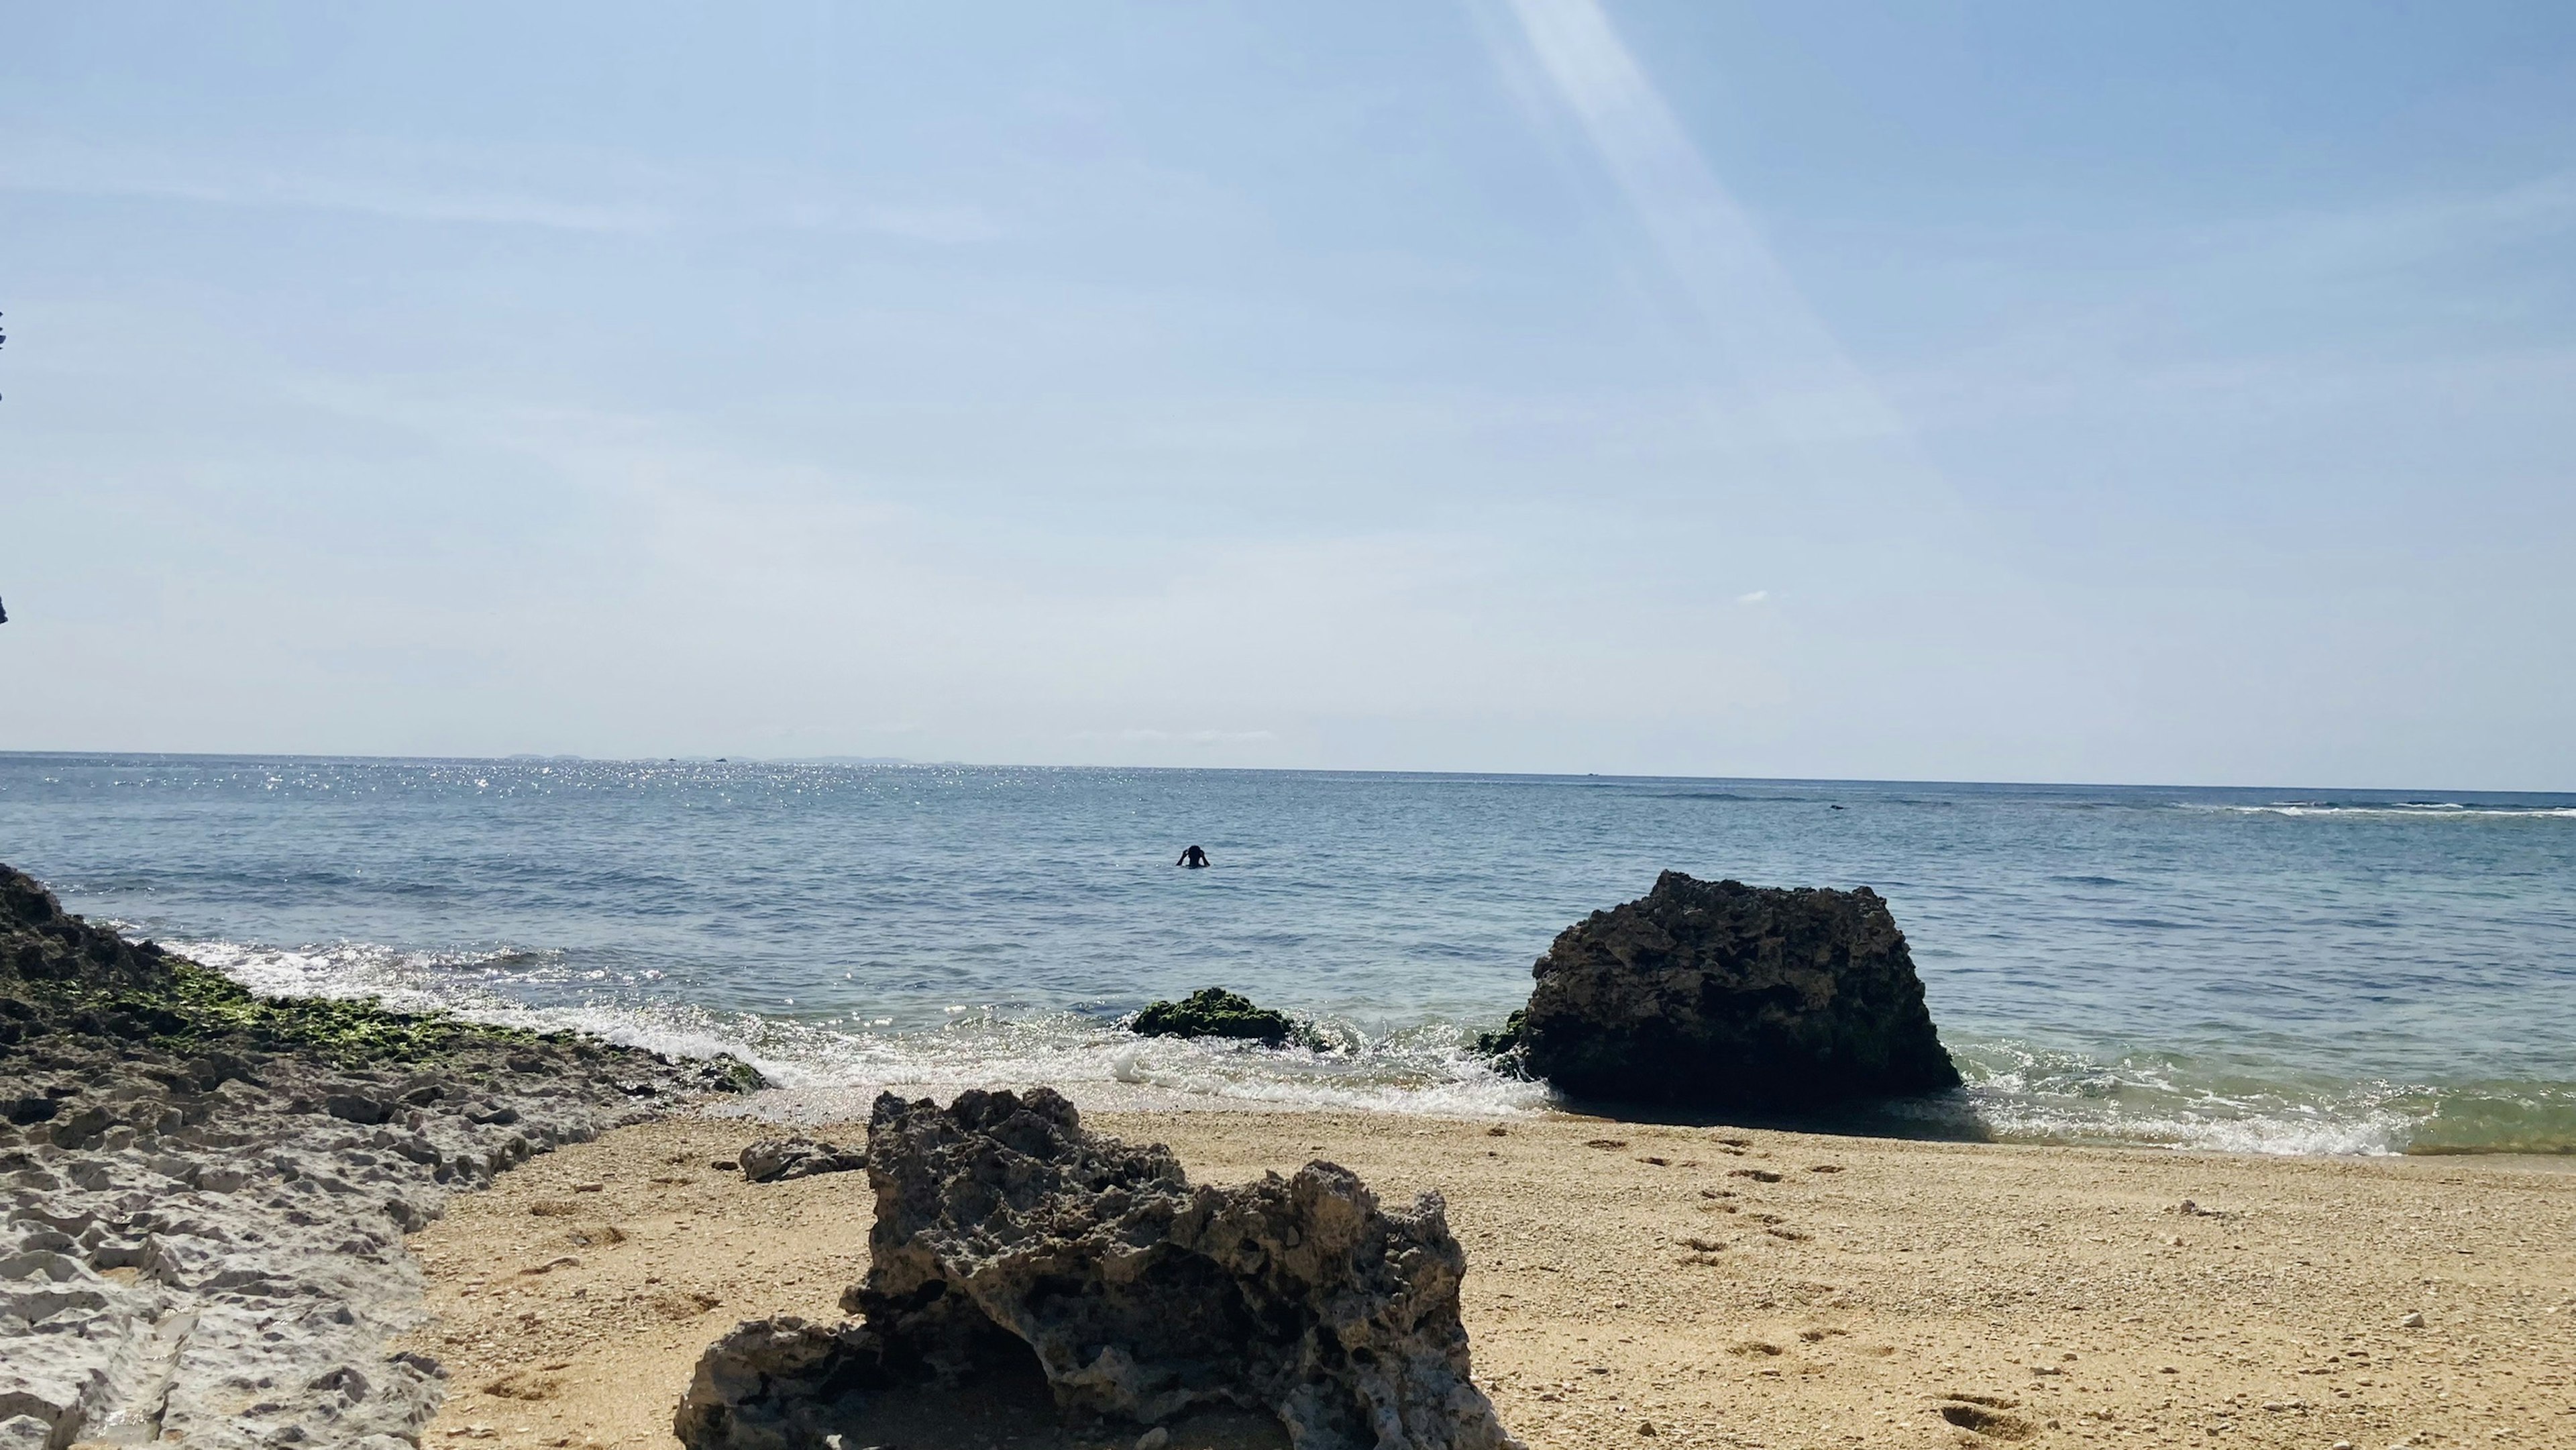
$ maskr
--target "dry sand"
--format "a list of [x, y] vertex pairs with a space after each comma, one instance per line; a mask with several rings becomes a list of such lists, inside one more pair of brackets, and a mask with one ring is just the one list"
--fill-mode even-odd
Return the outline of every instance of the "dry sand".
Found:
[[[1086, 1116], [1095, 1129], [1172, 1144], [1196, 1180], [1233, 1181], [1323, 1157], [1355, 1169], [1387, 1199], [1438, 1188], [1471, 1262], [1463, 1302], [1480, 1380], [1532, 1450], [1643, 1445], [1842, 1447], [2049, 1445], [2576, 1446], [2576, 1162], [2487, 1158], [2328, 1160], [1868, 1140], [1549, 1116], [1504, 1125], [1375, 1115], [1190, 1112]], [[737, 1320], [783, 1313], [826, 1319], [864, 1267], [872, 1201], [864, 1173], [754, 1186], [710, 1167], [762, 1133], [756, 1124], [680, 1118], [626, 1129], [532, 1162], [414, 1237], [435, 1319], [408, 1343], [448, 1363], [452, 1397], [424, 1440], [667, 1447], [672, 1408], [702, 1347]], [[1062, 1439], [1007, 1394], [925, 1409], [888, 1442], [914, 1450], [1131, 1442], [1099, 1432]], [[1174, 1447], [1258, 1442], [1212, 1425], [1175, 1437]]]

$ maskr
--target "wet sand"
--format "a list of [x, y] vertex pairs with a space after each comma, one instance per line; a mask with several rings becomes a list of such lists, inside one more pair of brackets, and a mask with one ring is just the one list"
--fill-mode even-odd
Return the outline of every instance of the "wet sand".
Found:
[[[1542, 1116], [1502, 1124], [1347, 1113], [1170, 1112], [1085, 1115], [1097, 1130], [1172, 1144], [1196, 1180], [1234, 1181], [1324, 1157], [1354, 1169], [1388, 1199], [1437, 1188], [1471, 1261], [1463, 1299], [1480, 1382], [1532, 1450], [1651, 1444], [1792, 1447], [2127, 1445], [2576, 1446], [2576, 1161], [2491, 1158], [2281, 1159], [2121, 1150], [1890, 1141]], [[784, 1313], [835, 1319], [839, 1293], [863, 1273], [873, 1204], [863, 1172], [757, 1186], [711, 1167], [766, 1131], [754, 1123], [675, 1118], [623, 1129], [528, 1163], [409, 1240], [427, 1275], [432, 1321], [405, 1342], [448, 1365], [450, 1398], [423, 1443], [668, 1447], [671, 1411], [701, 1348], [738, 1320]], [[1058, 1429], [1038, 1398], [1010, 1389], [964, 1401], [914, 1403], [885, 1439], [913, 1450], [1132, 1444], [1135, 1430]], [[1277, 1443], [1258, 1426], [1207, 1424], [1176, 1433], [1178, 1447]], [[864, 1141], [856, 1124], [821, 1135]]]

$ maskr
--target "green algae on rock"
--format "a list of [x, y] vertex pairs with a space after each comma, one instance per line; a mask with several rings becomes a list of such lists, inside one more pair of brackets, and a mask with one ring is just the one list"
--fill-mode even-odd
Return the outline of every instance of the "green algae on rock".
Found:
[[1188, 1038], [1211, 1037], [1258, 1041], [1271, 1046], [1279, 1046], [1300, 1035], [1297, 1024], [1284, 1013], [1257, 1006], [1246, 998], [1222, 988], [1210, 987], [1191, 994], [1180, 1002], [1154, 1001], [1130, 1023], [1130, 1030], [1140, 1035]]
[[1526, 1028], [1528, 1012], [1525, 1007], [1511, 1011], [1501, 1029], [1477, 1034], [1474, 1045], [1475, 1053], [1486, 1058], [1516, 1060], [1522, 1046], [1522, 1037]]
[[44, 1288], [0, 1303], [0, 1446], [181, 1440], [202, 1450], [344, 1450], [413, 1444], [444, 1393], [441, 1368], [418, 1354], [385, 1355], [386, 1338], [419, 1318], [419, 1288], [400, 1241], [441, 1212], [450, 1193], [480, 1186], [531, 1156], [651, 1117], [688, 1098], [760, 1085], [746, 1063], [674, 1059], [569, 1033], [539, 1033], [388, 1010], [373, 1001], [263, 998], [204, 966], [71, 915], [34, 879], [0, 865], [0, 1258]]
[[[388, 1009], [374, 999], [262, 997], [220, 973], [145, 941], [135, 942], [65, 911], [41, 882], [0, 864], [0, 1057], [17, 1042], [54, 1033], [142, 1044], [171, 1052], [304, 1052], [341, 1067], [435, 1065], [463, 1055], [486, 1057], [518, 1051], [522, 1062], [668, 1067], [660, 1055], [563, 1032], [538, 1032], [466, 1021], [442, 1012], [412, 1013]], [[720, 1057], [688, 1068], [698, 1091], [750, 1091], [766, 1085], [754, 1068], [736, 1058]]]

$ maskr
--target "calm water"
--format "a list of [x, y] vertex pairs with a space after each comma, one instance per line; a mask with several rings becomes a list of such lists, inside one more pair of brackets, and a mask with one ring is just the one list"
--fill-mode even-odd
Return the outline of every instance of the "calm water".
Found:
[[[1523, 1111], [1544, 1095], [1481, 1069], [1459, 1044], [1526, 998], [1529, 964], [1570, 920], [1645, 891], [1660, 868], [1767, 883], [1874, 886], [1894, 906], [1969, 1094], [1906, 1111], [2015, 1138], [2171, 1142], [2267, 1151], [2576, 1150], [2576, 797], [2353, 792], [762, 764], [412, 761], [0, 754], [0, 858], [49, 880], [75, 910], [129, 924], [268, 989], [379, 994], [499, 1019], [573, 1024], [666, 1048], [740, 1051], [790, 1083], [1136, 1081], [1194, 1093], [1416, 1110]], [[1144, 1002], [1214, 983], [1323, 1020], [1345, 1045], [1327, 1054], [1134, 1041], [1112, 1025]], [[1189, 842], [1208, 847], [1215, 870], [1172, 868]]]

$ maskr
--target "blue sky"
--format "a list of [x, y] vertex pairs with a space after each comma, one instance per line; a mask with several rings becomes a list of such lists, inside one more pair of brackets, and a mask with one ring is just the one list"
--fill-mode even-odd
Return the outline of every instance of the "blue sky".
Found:
[[0, 6], [0, 666], [0, 748], [901, 757], [1014, 761], [2576, 789], [2576, 10], [2562, 5], [1729, 5], [1484, 0], [1414, 6]]

